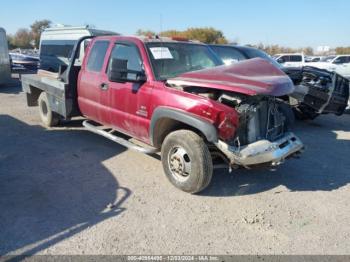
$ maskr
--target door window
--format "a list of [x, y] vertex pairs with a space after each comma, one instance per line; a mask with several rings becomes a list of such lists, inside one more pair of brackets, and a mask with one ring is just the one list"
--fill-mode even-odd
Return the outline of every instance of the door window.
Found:
[[96, 41], [93, 46], [88, 59], [87, 66], [87, 70], [89, 71], [96, 72], [100, 72], [103, 66], [103, 64], [107, 50], [109, 45], [109, 41]]
[[341, 57], [339, 57], [336, 59], [335, 60], [333, 63], [336, 64], [343, 64], [348, 62], [348, 58], [345, 56]]
[[128, 70], [136, 71], [140, 72], [143, 71], [142, 66], [142, 61], [138, 50], [136, 46], [132, 44], [128, 45], [129, 44], [121, 44], [117, 43], [113, 49], [109, 62], [109, 67], [110, 67], [112, 59], [112, 58], [117, 59], [123, 60], [127, 60], [127, 66]]
[[282, 62], [285, 63], [285, 62], [289, 62], [290, 61], [290, 57], [288, 56], [282, 56], [278, 59]]
[[291, 55], [290, 57], [290, 61], [293, 62], [302, 62], [302, 56], [296, 55]]

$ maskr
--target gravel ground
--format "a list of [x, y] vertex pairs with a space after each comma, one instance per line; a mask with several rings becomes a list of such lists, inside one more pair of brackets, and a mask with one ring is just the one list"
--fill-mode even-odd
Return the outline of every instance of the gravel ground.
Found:
[[81, 128], [81, 121], [77, 120], [64, 127], [45, 129], [40, 124], [37, 108], [27, 108], [24, 95], [18, 85], [0, 88], [0, 254], [195, 254], [350, 254], [350, 184], [350, 114], [341, 117], [323, 116], [311, 122], [298, 122], [295, 130], [308, 148], [301, 158], [288, 161], [276, 171], [258, 170], [239, 170], [230, 174], [225, 170], [216, 170], [211, 186], [199, 195], [189, 195], [178, 190], [169, 183], [163, 173], [160, 161], [152, 157], [133, 152]]

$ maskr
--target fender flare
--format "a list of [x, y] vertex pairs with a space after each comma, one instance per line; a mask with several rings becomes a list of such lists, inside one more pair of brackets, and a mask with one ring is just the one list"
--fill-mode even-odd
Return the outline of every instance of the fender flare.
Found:
[[214, 143], [218, 143], [218, 134], [216, 129], [214, 125], [208, 121], [202, 119], [197, 116], [187, 112], [181, 110], [173, 109], [165, 107], [159, 107], [154, 110], [152, 116], [150, 126], [150, 140], [153, 146], [157, 144], [157, 137], [154, 136], [157, 126], [158, 121], [165, 118], [177, 121], [183, 123], [196, 129], [200, 131], [206, 138], [209, 142]]

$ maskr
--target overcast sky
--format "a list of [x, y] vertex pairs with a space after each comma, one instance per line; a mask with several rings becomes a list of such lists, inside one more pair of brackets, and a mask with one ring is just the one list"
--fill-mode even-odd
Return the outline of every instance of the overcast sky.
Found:
[[4, 27], [9, 33], [15, 33], [18, 28], [27, 27], [35, 20], [48, 19], [55, 23], [71, 25], [79, 25], [90, 24], [100, 29], [112, 30], [124, 34], [134, 34], [140, 28], [156, 31], [172, 29], [183, 30], [189, 27], [199, 27], [212, 26], [221, 30], [229, 40], [239, 41], [240, 44], [256, 44], [261, 42], [265, 44], [279, 44], [285, 46], [296, 47], [328, 45], [332, 47], [341, 46], [350, 46], [350, 0], [267, 0], [263, 1], [253, 0], [238, 1], [230, 0], [197, 0], [178, 0], [174, 1], [160, 0], [102, 0], [98, 1], [66, 0], [53, 1], [43, 0], [17, 0], [1, 2], [0, 17], [0, 27]]

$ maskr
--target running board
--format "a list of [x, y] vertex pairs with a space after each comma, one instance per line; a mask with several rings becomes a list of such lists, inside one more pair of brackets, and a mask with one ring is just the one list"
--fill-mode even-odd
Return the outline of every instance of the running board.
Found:
[[158, 152], [160, 150], [158, 150], [154, 148], [145, 148], [141, 146], [135, 144], [125, 139], [112, 134], [111, 132], [108, 132], [102, 129], [101, 126], [97, 126], [92, 124], [87, 120], [83, 121], [83, 126], [88, 130], [94, 133], [102, 136], [125, 147], [132, 150], [146, 154], [153, 154]]

